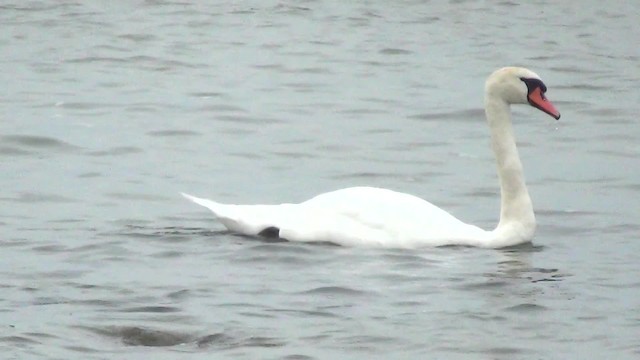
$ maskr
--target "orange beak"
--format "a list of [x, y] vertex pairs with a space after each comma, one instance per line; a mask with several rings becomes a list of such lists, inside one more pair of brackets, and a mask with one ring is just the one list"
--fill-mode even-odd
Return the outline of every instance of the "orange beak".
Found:
[[531, 105], [539, 109], [553, 117], [557, 120], [561, 117], [559, 111], [555, 107], [545, 96], [539, 86], [532, 91], [528, 95], [528, 100]]

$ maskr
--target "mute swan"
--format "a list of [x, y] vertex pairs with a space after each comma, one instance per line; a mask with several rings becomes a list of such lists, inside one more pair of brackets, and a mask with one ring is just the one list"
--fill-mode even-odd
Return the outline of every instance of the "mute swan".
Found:
[[521, 163], [514, 138], [510, 116], [510, 105], [528, 103], [558, 120], [561, 116], [552, 103], [545, 98], [546, 87], [537, 74], [525, 68], [506, 67], [496, 71], [489, 76], [485, 84], [485, 112], [491, 135], [492, 148], [495, 155], [501, 191], [501, 207], [499, 223], [493, 231], [487, 231], [459, 220], [447, 212], [424, 200], [411, 195], [374, 187], [352, 187], [322, 194], [299, 204], [259, 205], [239, 205], [223, 204], [181, 193], [188, 199], [211, 210], [225, 227], [231, 231], [248, 235], [259, 235], [303, 242], [326, 241], [341, 245], [398, 248], [415, 248], [428, 246], [461, 245], [494, 248], [511, 246], [531, 241], [536, 225], [532, 204], [525, 182]]

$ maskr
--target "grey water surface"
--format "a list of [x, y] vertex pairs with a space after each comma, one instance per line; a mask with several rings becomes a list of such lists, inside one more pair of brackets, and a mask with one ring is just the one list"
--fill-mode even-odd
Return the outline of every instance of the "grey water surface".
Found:
[[[640, 6], [635, 1], [246, 1], [2, 1], [0, 7], [0, 359], [179, 359], [640, 359], [640, 127], [638, 120], [640, 97]], [[482, 108], [484, 78], [495, 69], [507, 65], [523, 65], [541, 74], [562, 117], [558, 122], [531, 107], [514, 108], [514, 126], [539, 225], [532, 245], [500, 250], [451, 247], [414, 250], [344, 248], [325, 244], [274, 243], [228, 233], [207, 211], [180, 198], [179, 191], [232, 203], [300, 202], [319, 193], [355, 185], [387, 187], [425, 198], [464, 220], [491, 229], [499, 214], [499, 191]]]

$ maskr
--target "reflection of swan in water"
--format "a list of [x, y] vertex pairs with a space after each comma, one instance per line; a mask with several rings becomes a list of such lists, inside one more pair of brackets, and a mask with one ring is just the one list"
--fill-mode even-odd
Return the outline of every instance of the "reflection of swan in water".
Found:
[[501, 210], [499, 223], [493, 231], [486, 231], [475, 226], [464, 223], [445, 211], [418, 197], [389, 190], [370, 187], [354, 187], [322, 194], [302, 203], [274, 205], [236, 205], [224, 204], [183, 194], [188, 199], [211, 210], [225, 227], [232, 231], [249, 235], [262, 235], [303, 242], [326, 241], [349, 246], [367, 246], [413, 248], [424, 246], [465, 245], [494, 248], [515, 245], [528, 242], [532, 239], [535, 229], [535, 218], [530, 198], [525, 183], [521, 164], [512, 130], [510, 104], [529, 104], [558, 119], [561, 115], [545, 97], [546, 87], [537, 74], [524, 68], [508, 67], [497, 70], [487, 79], [485, 87], [485, 111], [491, 133], [492, 147], [496, 158], [501, 190]]
[[497, 267], [495, 277], [503, 280], [516, 279], [520, 280], [525, 279], [532, 283], [543, 282], [553, 282], [562, 280], [568, 275], [562, 272], [557, 268], [538, 267], [533, 265], [533, 260], [534, 254], [545, 251], [545, 246], [535, 245], [529, 243], [519, 246], [501, 250], [496, 252], [496, 256], [498, 256]]

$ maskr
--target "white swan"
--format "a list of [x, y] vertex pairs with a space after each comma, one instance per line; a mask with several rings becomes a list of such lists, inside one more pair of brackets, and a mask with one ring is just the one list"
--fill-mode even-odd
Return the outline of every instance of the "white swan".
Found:
[[322, 194], [298, 204], [262, 205], [239, 205], [223, 204], [182, 193], [188, 199], [211, 210], [225, 227], [234, 232], [250, 235], [260, 235], [301, 242], [326, 241], [347, 246], [360, 246], [406, 248], [414, 248], [426, 246], [461, 245], [496, 248], [515, 245], [531, 241], [536, 225], [532, 204], [525, 184], [522, 167], [512, 130], [510, 115], [510, 104], [530, 104], [559, 120], [560, 114], [545, 97], [546, 87], [538, 75], [528, 69], [516, 67], [508, 67], [497, 70], [488, 77], [485, 86], [485, 113], [491, 133], [492, 148], [495, 154], [501, 190], [501, 209], [499, 223], [493, 231], [487, 231], [460, 221], [449, 213], [418, 197], [385, 189], [370, 187], [353, 187]]

